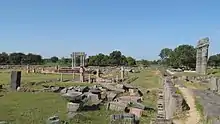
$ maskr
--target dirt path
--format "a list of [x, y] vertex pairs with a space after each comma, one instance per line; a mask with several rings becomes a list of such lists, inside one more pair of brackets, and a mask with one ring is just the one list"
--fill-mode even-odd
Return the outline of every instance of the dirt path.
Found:
[[200, 119], [200, 115], [198, 111], [196, 109], [195, 103], [195, 99], [194, 99], [192, 91], [187, 88], [181, 87], [178, 86], [179, 89], [182, 93], [186, 101], [190, 108], [189, 115], [188, 113], [188, 118], [186, 119], [185, 124], [199, 124]]

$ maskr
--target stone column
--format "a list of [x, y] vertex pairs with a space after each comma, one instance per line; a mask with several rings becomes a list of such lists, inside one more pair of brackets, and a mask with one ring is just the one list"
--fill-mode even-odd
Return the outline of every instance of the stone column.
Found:
[[124, 79], [124, 67], [122, 65], [121, 70], [121, 78], [123, 82]]
[[73, 55], [74, 61], [74, 67], [76, 67], [76, 55], [74, 51]]
[[96, 69], [96, 77], [97, 79], [100, 78], [100, 70], [98, 69]]
[[29, 65], [27, 65], [26, 70], [27, 73], [30, 73], [30, 69]]
[[44, 70], [44, 67], [42, 67], [41, 71], [43, 74]]
[[204, 46], [202, 49], [202, 54], [201, 67], [201, 72], [204, 76], [206, 74], [207, 68], [208, 54], [208, 46]]
[[200, 40], [199, 41], [197, 45], [197, 53], [196, 58], [197, 56], [196, 61], [196, 71], [197, 73], [205, 75], [206, 73], [207, 68], [208, 52], [209, 42], [209, 38], [207, 37], [208, 38], [204, 38]]
[[92, 83], [91, 80], [91, 74], [89, 72], [88, 77], [88, 82], [91, 83]]
[[84, 68], [84, 61], [85, 57], [86, 56], [82, 55], [82, 65]]
[[72, 70], [74, 67], [74, 54], [73, 52], [71, 56], [72, 60]]
[[197, 48], [196, 62], [196, 72], [199, 73], [201, 72], [201, 56], [202, 52], [201, 48]]
[[34, 73], [36, 73], [36, 69], [34, 67], [32, 71]]
[[80, 67], [80, 82], [84, 82], [84, 68], [82, 67]]
[[82, 55], [80, 55], [80, 66], [82, 66]]
[[116, 75], [116, 82], [119, 82], [119, 77], [120, 76]]

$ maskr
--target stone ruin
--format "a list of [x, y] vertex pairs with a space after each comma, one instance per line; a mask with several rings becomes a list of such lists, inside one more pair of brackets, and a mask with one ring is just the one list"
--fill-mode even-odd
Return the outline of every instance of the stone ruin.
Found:
[[204, 121], [208, 123], [219, 124], [220, 124], [220, 106], [220, 78], [218, 77], [211, 77], [210, 79], [209, 86], [210, 86], [208, 90], [193, 90], [194, 94], [200, 98], [197, 99], [203, 110], [204, 119], [205, 119]]
[[76, 57], [80, 57], [80, 66], [84, 67], [85, 65], [86, 53], [84, 52], [74, 52], [71, 54], [72, 60], [72, 69], [77, 66], [76, 63]]
[[172, 120], [176, 117], [175, 116], [185, 111], [190, 109], [182, 95], [178, 93], [178, 89], [173, 85], [175, 85], [173, 81], [172, 83], [171, 77], [167, 76], [161, 78], [163, 84], [163, 88], [159, 90], [158, 94], [157, 109], [157, 116], [156, 120], [152, 121], [153, 124], [172, 124]]
[[196, 71], [197, 73], [205, 75], [206, 74], [207, 66], [208, 54], [209, 42], [209, 38], [207, 37], [205, 38], [204, 38], [198, 41], [197, 48], [196, 46], [197, 51], [196, 60]]
[[[88, 86], [61, 87], [57, 86], [47, 86], [41, 85], [45, 88], [37, 92], [49, 92], [60, 93], [62, 97], [68, 101], [67, 106], [67, 117], [71, 119], [80, 114], [81, 111], [98, 110], [100, 105], [106, 105], [106, 110], [109, 110], [121, 112], [121, 114], [114, 114], [110, 116], [111, 124], [115, 124], [115, 122], [121, 122], [131, 124], [137, 124], [144, 111], [148, 108], [142, 104], [142, 98], [143, 94], [138, 88], [128, 84], [122, 82], [118, 83], [110, 82], [112, 83], [102, 83], [88, 87]], [[20, 88], [21, 72], [12, 72], [11, 83], [11, 87], [13, 90], [17, 90]], [[58, 116], [55, 116], [48, 118], [47, 123], [53, 124], [61, 122]], [[84, 71], [82, 67], [80, 70], [80, 79], [84, 81]], [[52, 80], [50, 81], [33, 82], [33, 85], [42, 84], [53, 81]], [[121, 71], [121, 79], [125, 80], [124, 69], [122, 66]], [[101, 72], [97, 68], [96, 78], [102, 79], [99, 72]], [[61, 72], [61, 77], [60, 81], [64, 81], [62, 73]], [[23, 92], [23, 88], [22, 90], [18, 91]], [[26, 92], [32, 92], [31, 90]], [[58, 82], [56, 80], [53, 82]]]

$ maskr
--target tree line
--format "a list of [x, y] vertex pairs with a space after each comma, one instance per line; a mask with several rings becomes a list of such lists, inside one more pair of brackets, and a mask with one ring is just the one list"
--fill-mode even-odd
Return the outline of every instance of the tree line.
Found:
[[[168, 66], [170, 66], [174, 68], [178, 68], [181, 67], [189, 69], [195, 69], [196, 65], [196, 48], [194, 46], [190, 45], [180, 45], [173, 49], [168, 48], [164, 48], [161, 50], [159, 55], [161, 59], [161, 64]], [[215, 67], [220, 66], [220, 54], [215, 54], [217, 55], [213, 55], [208, 58], [208, 66], [210, 66]]]
[[[25, 54], [20, 52], [16, 52], [8, 54], [8, 53], [3, 52], [1, 53], [0, 54], [0, 64], [3, 65], [24, 65], [28, 64], [33, 65], [39, 65], [46, 64], [50, 65], [55, 64], [71, 66], [72, 59], [70, 57], [68, 58], [63, 57], [61, 58], [54, 56], [50, 58], [44, 58], [40, 55], [35, 54], [31, 53]], [[91, 66], [122, 66], [120, 65], [127, 66], [132, 66], [141, 65], [148, 66], [153, 63], [153, 64], [157, 63], [157, 61], [153, 61], [143, 60], [136, 61], [133, 57], [124, 55], [119, 51], [113, 51], [108, 55], [104, 55], [106, 54], [100, 53], [98, 54], [93, 56], [89, 56], [85, 61], [86, 65]], [[79, 64], [80, 63], [80, 59], [78, 56], [75, 61]]]
[[26, 54], [22, 53], [21, 52], [8, 54], [8, 53], [3, 52], [1, 53], [0, 54], [0, 64], [3, 65], [9, 64], [16, 65], [31, 64], [43, 64], [43, 60], [41, 55], [34, 54], [30, 53]]

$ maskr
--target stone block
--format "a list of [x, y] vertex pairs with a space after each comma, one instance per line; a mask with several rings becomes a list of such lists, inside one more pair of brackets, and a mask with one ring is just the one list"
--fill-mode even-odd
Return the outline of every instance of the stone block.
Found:
[[12, 90], [17, 90], [18, 87], [20, 87], [21, 79], [21, 71], [12, 71], [11, 74], [11, 86]]
[[127, 105], [126, 103], [118, 102], [109, 102], [107, 105], [107, 110], [118, 111], [124, 111], [126, 109]]
[[49, 118], [48, 119], [46, 122], [46, 124], [61, 124], [61, 122], [58, 116], [54, 116]]
[[211, 83], [210, 86], [210, 90], [213, 91], [217, 91], [218, 90], [217, 83], [217, 79], [218, 78], [215, 77], [211, 78], [210, 83]]
[[114, 100], [117, 95], [116, 93], [112, 92], [107, 92], [107, 99], [110, 101]]
[[67, 104], [67, 111], [70, 112], [77, 112], [79, 110], [80, 104], [69, 102]]
[[136, 115], [132, 114], [128, 113], [130, 114], [125, 114], [111, 115], [110, 120], [112, 121], [109, 123], [114, 124], [136, 124], [136, 123], [138, 119], [134, 116]]
[[218, 78], [217, 83], [217, 89], [219, 95], [220, 93], [220, 78]]
[[130, 108], [130, 112], [128, 113], [136, 115], [139, 119], [142, 115], [143, 113], [143, 110], [142, 109], [134, 108]]

